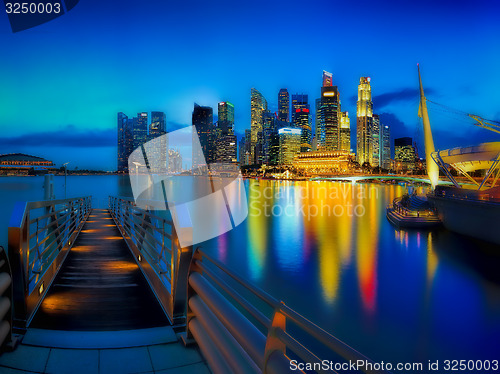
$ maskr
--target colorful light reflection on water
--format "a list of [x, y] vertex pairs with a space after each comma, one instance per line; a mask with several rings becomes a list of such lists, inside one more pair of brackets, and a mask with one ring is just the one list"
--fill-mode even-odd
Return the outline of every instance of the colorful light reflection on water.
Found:
[[[240, 274], [374, 360], [410, 362], [440, 359], [500, 359], [500, 252], [497, 248], [485, 254], [483, 244], [443, 230], [428, 232], [395, 230], [385, 218], [385, 206], [405, 191], [404, 187], [396, 185], [319, 182], [262, 181], [246, 180], [250, 206], [248, 219], [235, 229], [202, 245], [205, 249]], [[2, 207], [0, 243], [5, 246], [9, 216], [16, 200], [38, 200], [43, 198], [43, 177], [29, 178], [0, 178], [0, 196]], [[94, 195], [94, 204], [104, 208], [108, 195], [131, 195], [127, 177], [107, 176], [68, 177], [68, 196]], [[56, 197], [64, 196], [63, 177], [55, 177]], [[353, 212], [355, 206], [363, 213], [356, 216]]]

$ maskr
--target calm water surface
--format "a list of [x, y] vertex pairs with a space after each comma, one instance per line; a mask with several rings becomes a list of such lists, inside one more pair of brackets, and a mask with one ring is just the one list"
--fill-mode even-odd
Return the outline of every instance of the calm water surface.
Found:
[[[424, 362], [439, 359], [500, 359], [500, 249], [442, 230], [429, 232], [398, 231], [386, 221], [385, 206], [406, 189], [397, 185], [359, 184], [328, 182], [309, 182], [245, 181], [250, 205], [248, 219], [235, 229], [202, 245], [205, 249], [240, 274], [374, 360], [390, 362]], [[43, 199], [43, 177], [0, 177], [0, 195], [2, 211], [0, 218], [0, 244], [6, 246], [8, 221], [15, 201]], [[93, 195], [93, 206], [105, 207], [108, 194], [131, 196], [127, 177], [109, 176], [70, 176], [68, 180], [68, 197]], [[64, 177], [55, 177], [56, 198], [64, 198]]]

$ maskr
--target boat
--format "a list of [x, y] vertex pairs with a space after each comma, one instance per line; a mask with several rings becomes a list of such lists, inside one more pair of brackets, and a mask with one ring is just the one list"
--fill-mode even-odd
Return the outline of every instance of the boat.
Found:
[[386, 217], [392, 224], [398, 228], [413, 229], [432, 229], [441, 226], [441, 221], [432, 207], [427, 200], [426, 196], [420, 196], [413, 194], [407, 194], [405, 195], [394, 199], [392, 205], [388, 206], [386, 212]]
[[[496, 229], [496, 224], [500, 218], [500, 186], [496, 186], [500, 176], [500, 142], [490, 142], [468, 147], [462, 147], [438, 151], [435, 150], [423, 87], [419, 68], [420, 99], [419, 116], [423, 119], [424, 129], [427, 171], [433, 190], [427, 194], [428, 201], [432, 204], [437, 211], [437, 215], [447, 229], [457, 233], [500, 245], [500, 230]], [[493, 121], [488, 121], [476, 115], [466, 114], [477, 121], [475, 125], [500, 134], [500, 123]], [[439, 169], [448, 178], [452, 185], [450, 186], [437, 185], [439, 177]], [[469, 174], [479, 170], [485, 170], [484, 176], [480, 181]], [[466, 178], [468, 184], [458, 182], [451, 169]]]

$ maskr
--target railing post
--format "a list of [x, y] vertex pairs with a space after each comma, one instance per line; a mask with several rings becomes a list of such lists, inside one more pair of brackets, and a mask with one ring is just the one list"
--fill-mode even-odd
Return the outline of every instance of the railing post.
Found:
[[285, 304], [281, 301], [280, 305], [275, 310], [271, 324], [267, 336], [264, 357], [264, 366], [262, 370], [264, 374], [267, 373], [267, 368], [269, 360], [273, 353], [277, 352], [283, 355], [287, 354], [286, 353], [286, 346], [276, 335], [277, 328], [283, 330], [281, 331], [286, 331], [286, 317], [281, 311], [280, 306]]
[[189, 278], [192, 273], [195, 272], [203, 273], [199, 266], [198, 267], [197, 262], [202, 262], [203, 256], [198, 247], [194, 252], [192, 257], [190, 263], [187, 276], [186, 304], [186, 331], [185, 336], [182, 337], [185, 345], [189, 344], [194, 341], [194, 337], [189, 327], [190, 320], [196, 316], [189, 306], [189, 302], [190, 298], [196, 295], [196, 293], [193, 288], [189, 285]]
[[176, 272], [171, 273], [172, 286], [171, 290], [172, 302], [171, 318], [173, 325], [182, 324], [186, 322], [186, 309], [187, 301], [188, 279], [189, 271], [193, 254], [193, 248], [192, 246], [181, 248], [177, 233], [173, 224], [172, 227], [172, 265], [175, 261], [174, 271]]
[[[29, 245], [29, 229], [29, 214], [26, 214], [20, 227], [16, 226], [8, 228], [8, 253], [9, 261], [11, 266], [13, 283], [13, 328], [18, 330], [22, 333], [25, 333], [27, 325], [27, 312], [26, 297], [28, 289], [27, 278], [29, 263], [28, 259]], [[22, 216], [27, 208], [26, 203], [17, 203], [15, 207], [15, 214]]]

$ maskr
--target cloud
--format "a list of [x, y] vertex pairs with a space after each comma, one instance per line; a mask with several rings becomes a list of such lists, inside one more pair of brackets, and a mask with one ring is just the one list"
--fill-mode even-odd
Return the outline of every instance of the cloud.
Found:
[[[409, 102], [414, 101], [417, 103], [419, 100], [419, 90], [415, 88], [404, 88], [399, 90], [385, 93], [378, 95], [373, 96], [372, 100], [375, 112], [393, 103], [398, 102]], [[436, 91], [431, 88], [426, 88], [426, 95], [435, 95]], [[350, 99], [352, 104], [355, 105], [357, 101], [357, 96], [352, 96]]]
[[117, 133], [115, 129], [91, 130], [81, 130], [72, 125], [67, 125], [61, 129], [52, 131], [33, 132], [21, 135], [9, 137], [0, 137], [0, 146], [7, 146], [11, 147], [16, 146], [44, 147], [51, 146], [58, 146], [82, 148], [90, 148], [109, 147], [116, 146], [117, 142]]

